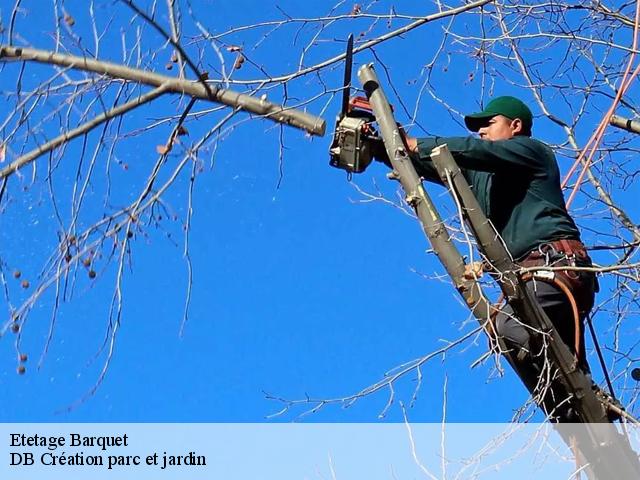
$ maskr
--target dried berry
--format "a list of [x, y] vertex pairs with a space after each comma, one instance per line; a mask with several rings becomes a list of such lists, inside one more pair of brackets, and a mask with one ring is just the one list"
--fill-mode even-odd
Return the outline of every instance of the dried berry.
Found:
[[23, 353], [19, 355], [19, 361], [23, 363], [27, 361], [28, 359], [28, 358], [27, 354]]
[[640, 368], [634, 368], [631, 373], [632, 378], [637, 381], [640, 381]]
[[15, 270], [13, 273], [14, 278], [18, 279], [19, 277], [20, 279], [21, 274], [22, 273], [18, 270]]
[[21, 286], [24, 290], [25, 289], [29, 288], [30, 284], [28, 280], [24, 280], [21, 282]]
[[233, 68], [236, 69], [240, 69], [245, 61], [245, 57], [241, 54], [238, 54], [234, 63]]
[[87, 257], [83, 259], [82, 262], [84, 266], [88, 267], [90, 266], [92, 261], [91, 258], [92, 257]]
[[17, 368], [17, 372], [19, 375], [23, 375], [26, 371], [26, 369], [24, 365], [19, 365]]
[[19, 324], [14, 322], [14, 323], [11, 324], [11, 331], [14, 333], [18, 333], [20, 331], [20, 327]]
[[96, 276], [97, 275], [95, 271], [93, 270], [89, 270], [88, 274], [89, 278], [94, 279]]

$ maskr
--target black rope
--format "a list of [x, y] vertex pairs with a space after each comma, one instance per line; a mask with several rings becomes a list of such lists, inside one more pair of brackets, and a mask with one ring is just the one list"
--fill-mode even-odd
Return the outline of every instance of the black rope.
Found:
[[617, 250], [628, 249], [634, 247], [640, 246], [640, 241], [633, 241], [635, 242], [630, 242], [619, 245], [593, 245], [585, 246], [585, 249], [589, 251], [608, 250]]
[[592, 322], [591, 315], [587, 315], [587, 323], [589, 327], [590, 332], [601, 366], [603, 372], [611, 395], [616, 402], [617, 400], [611, 380], [607, 369], [605, 363], [599, 343], [597, 339], [596, 334]]

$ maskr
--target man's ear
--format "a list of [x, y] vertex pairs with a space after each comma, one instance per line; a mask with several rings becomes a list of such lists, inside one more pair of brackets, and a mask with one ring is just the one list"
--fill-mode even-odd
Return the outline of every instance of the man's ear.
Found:
[[512, 120], [511, 125], [512, 132], [514, 136], [518, 135], [523, 133], [523, 123], [521, 119], [517, 118]]

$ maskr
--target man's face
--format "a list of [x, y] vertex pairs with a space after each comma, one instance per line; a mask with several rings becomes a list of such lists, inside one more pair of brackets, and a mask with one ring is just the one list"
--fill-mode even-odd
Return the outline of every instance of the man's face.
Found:
[[496, 115], [488, 120], [487, 124], [479, 129], [478, 133], [481, 139], [490, 141], [505, 140], [512, 138], [522, 131], [522, 121], [519, 119], [512, 120], [502, 115]]

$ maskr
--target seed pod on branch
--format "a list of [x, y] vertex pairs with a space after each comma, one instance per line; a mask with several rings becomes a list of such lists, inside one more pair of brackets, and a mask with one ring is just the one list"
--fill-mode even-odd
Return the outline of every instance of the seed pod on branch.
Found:
[[240, 69], [245, 61], [245, 57], [241, 54], [237, 54], [239, 55], [237, 56], [233, 66], [234, 69]]

